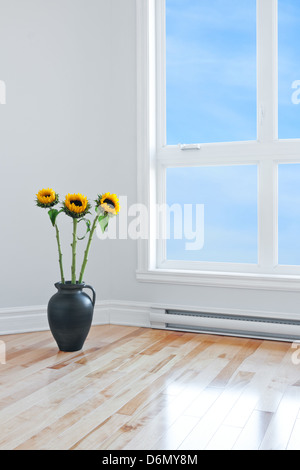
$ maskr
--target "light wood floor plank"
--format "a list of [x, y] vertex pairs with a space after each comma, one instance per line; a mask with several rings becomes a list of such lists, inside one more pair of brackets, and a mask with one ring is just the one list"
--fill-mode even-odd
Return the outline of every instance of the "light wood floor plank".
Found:
[[258, 450], [260, 446], [273, 416], [273, 413], [255, 410], [254, 410], [249, 419], [242, 430], [239, 436], [233, 447], [233, 450]]
[[225, 425], [221, 425], [208, 444], [205, 448], [205, 450], [232, 450], [236, 441], [242, 430], [241, 428]]
[[259, 449], [262, 450], [286, 450], [296, 423], [297, 415], [299, 411], [299, 391], [298, 387], [290, 386], [284, 394], [276, 412], [273, 416]]
[[293, 428], [287, 447], [287, 450], [300, 450], [300, 419], [297, 419]]
[[135, 327], [125, 327], [114, 325], [104, 325], [92, 328], [83, 351], [72, 353], [60, 353], [49, 331], [5, 336], [0, 337], [5, 342], [7, 355], [6, 364], [0, 364], [0, 425], [2, 432], [0, 438], [0, 450], [141, 450], [261, 449], [299, 449], [300, 417], [300, 366], [293, 362], [293, 349], [289, 343], [191, 333], [164, 331]]

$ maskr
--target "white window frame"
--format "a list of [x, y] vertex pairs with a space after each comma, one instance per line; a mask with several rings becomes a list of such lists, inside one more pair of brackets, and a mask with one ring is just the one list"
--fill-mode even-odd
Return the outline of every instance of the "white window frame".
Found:
[[[278, 163], [300, 163], [300, 140], [278, 140], [278, 7], [277, 0], [257, 0], [257, 141], [243, 142], [202, 144], [198, 150], [183, 151], [179, 146], [166, 146], [166, 128], [165, 25], [165, 0], [136, 0], [137, 22], [137, 133], [138, 201], [148, 208], [150, 230], [148, 240], [138, 240], [138, 256], [137, 279], [146, 282], [161, 282], [181, 284], [300, 291], [300, 266], [278, 266]], [[156, 206], [165, 202], [165, 192], [166, 168], [174, 166], [189, 166], [234, 165], [256, 164], [258, 168], [258, 265], [222, 263], [186, 262], [166, 260], [164, 254], [164, 243], [158, 235], [162, 229], [162, 222], [157, 218]]]

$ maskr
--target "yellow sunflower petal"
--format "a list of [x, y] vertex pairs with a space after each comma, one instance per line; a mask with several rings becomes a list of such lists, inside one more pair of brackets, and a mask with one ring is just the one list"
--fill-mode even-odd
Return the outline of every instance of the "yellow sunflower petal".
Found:
[[87, 197], [86, 197], [80, 193], [76, 194], [68, 194], [65, 199], [65, 205], [69, 211], [74, 213], [76, 214], [80, 214], [86, 211], [88, 203]]
[[100, 205], [105, 212], [110, 213], [114, 215], [117, 215], [120, 209], [119, 202], [118, 198], [116, 194], [112, 194], [108, 192], [108, 193], [103, 194], [100, 199]]
[[47, 205], [47, 204], [51, 204], [55, 201], [57, 197], [55, 192], [53, 189], [49, 188], [45, 189], [43, 189], [38, 192], [36, 196], [37, 196], [37, 200], [42, 204]]

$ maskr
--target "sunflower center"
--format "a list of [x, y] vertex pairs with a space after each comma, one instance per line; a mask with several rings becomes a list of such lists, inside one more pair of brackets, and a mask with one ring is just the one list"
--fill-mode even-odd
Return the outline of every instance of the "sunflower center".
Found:
[[108, 199], [106, 199], [102, 202], [105, 203], [109, 205], [114, 208], [115, 206], [113, 201], [107, 198]]
[[78, 207], [82, 207], [83, 204], [82, 203], [80, 200], [72, 200], [71, 199], [70, 204], [73, 204]]
[[44, 194], [44, 197], [49, 198], [51, 197], [51, 194]]

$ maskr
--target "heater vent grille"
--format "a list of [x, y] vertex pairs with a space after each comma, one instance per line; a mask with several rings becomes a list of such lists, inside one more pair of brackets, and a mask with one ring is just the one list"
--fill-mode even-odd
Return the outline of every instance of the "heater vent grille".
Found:
[[300, 341], [300, 319], [291, 319], [279, 318], [275, 316], [249, 315], [199, 311], [199, 312], [185, 310], [167, 309], [166, 310], [152, 308], [150, 314], [150, 323], [153, 328], [197, 332], [202, 333], [232, 336], [239, 336], [264, 339], [271, 339], [283, 341]]
[[287, 320], [271, 318], [263, 317], [241, 316], [226, 314], [216, 314], [201, 312], [195, 312], [172, 310], [166, 310], [166, 315], [171, 315], [186, 316], [190, 317], [218, 319], [227, 320], [253, 322], [258, 323], [256, 322], [266, 323], [288, 325], [300, 326], [300, 320], [298, 321]]

